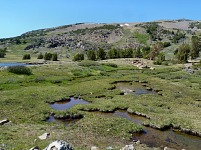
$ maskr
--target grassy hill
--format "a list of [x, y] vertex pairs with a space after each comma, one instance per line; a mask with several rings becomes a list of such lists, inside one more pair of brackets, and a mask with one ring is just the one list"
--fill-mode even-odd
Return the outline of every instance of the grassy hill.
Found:
[[36, 58], [39, 53], [52, 52], [58, 53], [59, 59], [63, 59], [73, 57], [76, 53], [80, 52], [84, 52], [90, 50], [97, 50], [101, 48], [107, 51], [113, 48], [118, 49], [126, 49], [131, 48], [135, 50], [139, 48], [142, 48], [147, 46], [152, 47], [154, 43], [161, 42], [170, 42], [170, 46], [162, 51], [168, 56], [167, 58], [171, 59], [176, 48], [183, 43], [191, 43], [191, 38], [194, 34], [200, 36], [201, 32], [201, 21], [184, 20], [167, 20], [151, 22], [136, 23], [116, 24], [97, 24], [79, 23], [71, 25], [67, 25], [53, 28], [36, 30], [25, 33], [17, 37], [4, 39], [0, 39], [0, 47], [6, 47], [8, 52], [7, 51], [6, 60], [17, 60], [21, 58], [23, 54], [31, 54], [32, 58]]

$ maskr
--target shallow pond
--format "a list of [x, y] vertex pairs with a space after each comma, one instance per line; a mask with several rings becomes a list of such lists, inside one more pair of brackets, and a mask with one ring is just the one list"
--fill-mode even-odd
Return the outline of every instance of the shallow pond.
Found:
[[[201, 146], [201, 138], [199, 137], [194, 136], [182, 133], [178, 131], [169, 130], [165, 131], [162, 131], [148, 127], [143, 126], [144, 132], [145, 133], [137, 133], [133, 134], [133, 140], [139, 140], [143, 143], [146, 144], [151, 147], [167, 147], [174, 148], [179, 150], [183, 149], [188, 150], [200, 150]], [[123, 118], [125, 118], [135, 123], [135, 124], [142, 125], [143, 121], [147, 120], [146, 119], [146, 118], [131, 114], [130, 114], [125, 111], [116, 111], [113, 113], [106, 113], [96, 112], [97, 114], [107, 116], [105, 117], [117, 116]]]
[[137, 95], [148, 94], [157, 94], [156, 92], [149, 90], [145, 89], [147, 88], [141, 85], [143, 84], [136, 82], [129, 83], [127, 82], [120, 82], [116, 84], [116, 88], [122, 91], [123, 92], [125, 93], [123, 94], [133, 94]]
[[0, 67], [4, 67], [15, 66], [24, 66], [28, 64], [23, 63], [13, 62], [9, 62], [7, 63], [0, 63]]
[[50, 104], [50, 107], [56, 110], [65, 110], [70, 108], [77, 104], [88, 104], [90, 103], [86, 101], [78, 98], [74, 98], [72, 97], [69, 99], [67, 99], [63, 101], [56, 102], [52, 104]]

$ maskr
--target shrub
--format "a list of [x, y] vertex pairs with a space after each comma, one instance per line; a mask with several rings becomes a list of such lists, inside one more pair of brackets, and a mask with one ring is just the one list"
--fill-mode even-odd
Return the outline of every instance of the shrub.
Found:
[[38, 59], [43, 59], [43, 57], [42, 53], [40, 53], [37, 58]]
[[164, 47], [168, 47], [172, 45], [171, 44], [170, 42], [164, 42], [163, 45]]
[[55, 54], [52, 54], [52, 60], [54, 61], [58, 61], [58, 58], [57, 53], [53, 53]]
[[11, 66], [7, 68], [8, 72], [15, 73], [16, 74], [20, 74], [31, 75], [32, 74], [32, 70], [29, 68], [25, 66]]
[[94, 50], [90, 50], [88, 51], [87, 52], [87, 56], [89, 60], [91, 60], [95, 61], [96, 59], [96, 54]]
[[44, 58], [44, 60], [51, 60], [52, 56], [52, 54], [51, 53], [47, 53], [46, 51]]
[[79, 61], [84, 60], [84, 54], [76, 54], [73, 59], [73, 61]]
[[0, 49], [0, 58], [4, 58], [6, 54], [6, 48], [2, 49]]
[[31, 57], [30, 54], [26, 54], [24, 55], [23, 56], [23, 60], [27, 60], [32, 58]]

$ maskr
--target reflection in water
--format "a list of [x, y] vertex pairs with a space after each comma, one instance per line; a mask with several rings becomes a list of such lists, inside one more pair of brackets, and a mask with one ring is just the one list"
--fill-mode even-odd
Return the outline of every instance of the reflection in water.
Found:
[[77, 104], [89, 104], [89, 102], [83, 100], [78, 98], [76, 99], [72, 97], [73, 98], [68, 99], [65, 101], [56, 102], [52, 104], [50, 104], [50, 107], [56, 110], [65, 110], [70, 108]]
[[[133, 136], [133, 140], [139, 140], [143, 143], [146, 144], [151, 147], [168, 147], [177, 149], [196, 150], [200, 150], [201, 146], [201, 138], [199, 137], [194, 136], [186, 134], [180, 132], [172, 131], [173, 130], [162, 131], [148, 127], [143, 126], [144, 133], [134, 133]], [[146, 118], [131, 114], [130, 114], [125, 111], [115, 111], [115, 113], [108, 113], [94, 112], [97, 113], [99, 115], [103, 115], [106, 117], [110, 117], [115, 116], [128, 119], [136, 124], [141, 125], [146, 119]]]
[[74, 124], [81, 119], [55, 119], [54, 116], [51, 116], [45, 121], [50, 122], [54, 122], [60, 124], [64, 124], [66, 126]]
[[143, 86], [139, 83], [135, 82], [132, 83], [132, 84], [124, 82], [120, 82], [116, 84], [116, 88], [122, 91], [123, 92], [125, 93], [123, 94], [133, 94], [137, 95], [148, 94], [157, 94], [156, 92], [145, 89], [147, 88]]

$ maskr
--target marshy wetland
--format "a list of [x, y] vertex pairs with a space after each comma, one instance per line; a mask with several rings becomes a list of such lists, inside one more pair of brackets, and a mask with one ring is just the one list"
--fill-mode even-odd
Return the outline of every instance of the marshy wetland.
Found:
[[[7, 149], [28, 149], [34, 146], [45, 147], [52, 141], [58, 139], [62, 139], [67, 141], [72, 144], [75, 149], [86, 150], [95, 145], [101, 149], [106, 149], [109, 145], [115, 149], [119, 149], [125, 145], [133, 142], [133, 140], [140, 140], [142, 144], [135, 145], [136, 149], [154, 149], [153, 147], [157, 147], [156, 149], [162, 149], [166, 146], [175, 149], [199, 149], [201, 141], [201, 92], [200, 88], [201, 78], [200, 72], [192, 74], [185, 72], [182, 65], [156, 67], [155, 70], [145, 69], [139, 69], [130, 64], [125, 63], [123, 58], [118, 60], [108, 60], [109, 62], [84, 62], [80, 63], [74, 62], [70, 62], [62, 64], [50, 64], [35, 66], [29, 66], [32, 71], [32, 75], [19, 75], [10, 73], [5, 69], [0, 71], [0, 120], [7, 118], [10, 122], [1, 126], [0, 131], [0, 147]], [[42, 141], [36, 138], [45, 132], [51, 133], [48, 139]], [[117, 67], [111, 64], [111, 62], [117, 64]]]

